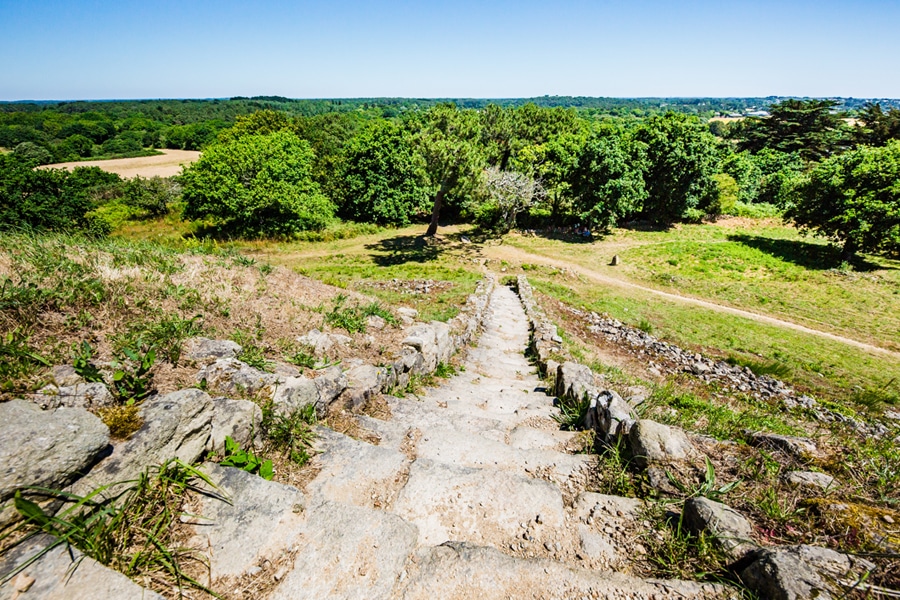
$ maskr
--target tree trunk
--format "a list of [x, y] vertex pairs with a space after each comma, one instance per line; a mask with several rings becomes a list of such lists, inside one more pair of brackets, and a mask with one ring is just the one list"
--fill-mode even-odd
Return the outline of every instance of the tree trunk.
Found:
[[443, 184], [435, 195], [430, 224], [425, 234], [426, 237], [431, 237], [435, 235], [437, 231], [443, 200], [447, 190]]
[[511, 154], [511, 149], [507, 146], [503, 152], [500, 163], [499, 168], [500, 171], [506, 171]]
[[857, 244], [851, 239], [847, 239], [844, 244], [841, 257], [842, 262], [851, 262], [856, 256], [858, 249]]

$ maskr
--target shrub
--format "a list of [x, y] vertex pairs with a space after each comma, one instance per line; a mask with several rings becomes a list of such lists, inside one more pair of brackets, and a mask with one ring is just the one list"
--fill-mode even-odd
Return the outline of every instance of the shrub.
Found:
[[95, 187], [109, 181], [108, 177], [99, 176], [97, 168], [77, 169], [71, 174], [63, 170], [34, 170], [31, 163], [19, 161], [11, 154], [0, 155], [0, 228], [23, 228], [62, 230], [80, 229], [102, 234], [107, 229], [86, 215], [93, 207], [91, 192]]
[[226, 232], [245, 237], [289, 235], [305, 230], [323, 229], [333, 218], [334, 206], [320, 191], [310, 175], [314, 156], [308, 143], [290, 132], [281, 131], [265, 135], [247, 135], [230, 141], [209, 146], [199, 160], [189, 167], [181, 177], [185, 205], [184, 216], [189, 219], [210, 219], [213, 224]]
[[729, 215], [733, 214], [739, 195], [739, 188], [737, 183], [732, 176], [724, 173], [720, 173], [713, 176], [718, 188], [718, 194], [716, 199], [704, 207], [707, 213], [711, 215], [716, 215], [725, 214]]
[[181, 191], [179, 184], [173, 180], [156, 176], [146, 179], [138, 176], [124, 183], [124, 200], [127, 205], [139, 209], [151, 217], [159, 217], [164, 216], [168, 213], [169, 207], [180, 199]]

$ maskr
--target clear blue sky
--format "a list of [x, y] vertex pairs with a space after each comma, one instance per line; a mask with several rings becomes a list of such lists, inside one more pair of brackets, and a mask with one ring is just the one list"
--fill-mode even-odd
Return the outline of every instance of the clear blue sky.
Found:
[[328, 2], [171, 0], [0, 0], [0, 99], [55, 99], [223, 97], [238, 95], [278, 95], [301, 98], [394, 96], [415, 97], [520, 97], [544, 95], [634, 96], [762, 96], [766, 95], [900, 97], [900, 0], [802, 0], [720, 2], [640, 0], [604, 1], [488, 1], [332, 0]]

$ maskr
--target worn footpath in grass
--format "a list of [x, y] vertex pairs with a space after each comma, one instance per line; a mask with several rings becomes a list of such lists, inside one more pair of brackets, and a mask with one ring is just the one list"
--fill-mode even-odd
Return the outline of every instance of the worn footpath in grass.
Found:
[[[739, 308], [769, 315], [893, 350], [900, 350], [900, 261], [867, 255], [850, 264], [841, 264], [838, 250], [817, 238], [801, 236], [797, 230], [773, 220], [732, 219], [721, 222], [699, 225], [681, 225], [665, 231], [642, 231], [621, 229], [592, 243], [575, 242], [564, 238], [508, 236], [503, 243], [531, 252], [668, 292], [692, 296]], [[618, 254], [622, 263], [615, 267], [609, 265], [611, 257]]]
[[765, 365], [779, 364], [779, 378], [824, 400], [835, 402], [849, 411], [882, 408], [886, 405], [900, 405], [900, 361], [798, 331], [789, 330], [732, 315], [647, 295], [635, 289], [600, 287], [573, 278], [547, 272], [538, 275], [533, 269], [528, 275], [538, 291], [573, 306], [609, 315], [637, 327], [643, 320], [653, 324], [653, 335], [688, 349], [693, 349], [720, 359], [736, 358]]

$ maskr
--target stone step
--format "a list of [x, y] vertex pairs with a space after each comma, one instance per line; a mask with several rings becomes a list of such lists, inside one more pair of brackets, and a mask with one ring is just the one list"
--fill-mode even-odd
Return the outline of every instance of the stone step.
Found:
[[411, 464], [408, 482], [401, 491], [392, 509], [394, 513], [419, 527], [419, 545], [435, 545], [449, 540], [470, 542], [497, 547], [516, 545], [527, 534], [534, 539], [527, 541], [537, 544], [548, 540], [551, 544], [564, 534], [566, 518], [561, 491], [549, 482], [494, 469], [481, 469], [452, 465], [419, 458]]
[[308, 507], [306, 533], [297, 541], [297, 551], [292, 568], [271, 595], [270, 600], [317, 600], [325, 598], [339, 600], [374, 600], [391, 598], [395, 589], [406, 577], [406, 568], [415, 549], [418, 536], [416, 527], [390, 513], [349, 505], [325, 501]]
[[[65, 544], [60, 544], [46, 552], [43, 556], [26, 567], [18, 579], [14, 578], [0, 586], [0, 600], [27, 599], [58, 600], [94, 600], [100, 598], [107, 600], [163, 600], [163, 596], [142, 587], [124, 575], [106, 567]], [[24, 542], [5, 552], [0, 559], [0, 578], [5, 580], [5, 576], [54, 543], [55, 537], [41, 535]], [[34, 580], [29, 585], [23, 582]]]
[[257, 475], [232, 467], [223, 467], [213, 463], [206, 463], [202, 467], [216, 486], [209, 495], [201, 496], [191, 526], [193, 534], [186, 546], [203, 551], [209, 559], [211, 580], [239, 577], [268, 564], [273, 573], [284, 560], [298, 537], [304, 530], [306, 497], [296, 488], [263, 479]]
[[315, 445], [317, 452], [309, 466], [320, 471], [306, 487], [307, 493], [331, 501], [363, 507], [384, 509], [391, 504], [400, 488], [405, 484], [410, 460], [395, 448], [374, 445], [354, 439], [326, 428], [318, 427]]
[[594, 465], [595, 460], [587, 455], [574, 455], [547, 449], [519, 449], [495, 439], [488, 439], [484, 435], [460, 431], [450, 426], [431, 428], [424, 430], [416, 448], [416, 457], [456, 465], [503, 470], [523, 476], [540, 477], [551, 480], [558, 485], [567, 485], [573, 478], [580, 479], [586, 471]]
[[417, 568], [399, 597], [405, 600], [431, 600], [438, 598], [445, 600], [506, 600], [510, 598], [528, 598], [548, 600], [588, 599], [633, 600], [660, 600], [672, 598], [710, 599], [737, 597], [721, 585], [677, 581], [657, 581], [645, 580], [618, 573], [593, 571], [569, 566], [548, 559], [522, 559], [508, 556], [494, 549], [461, 542], [449, 542], [428, 550], [418, 558]]

